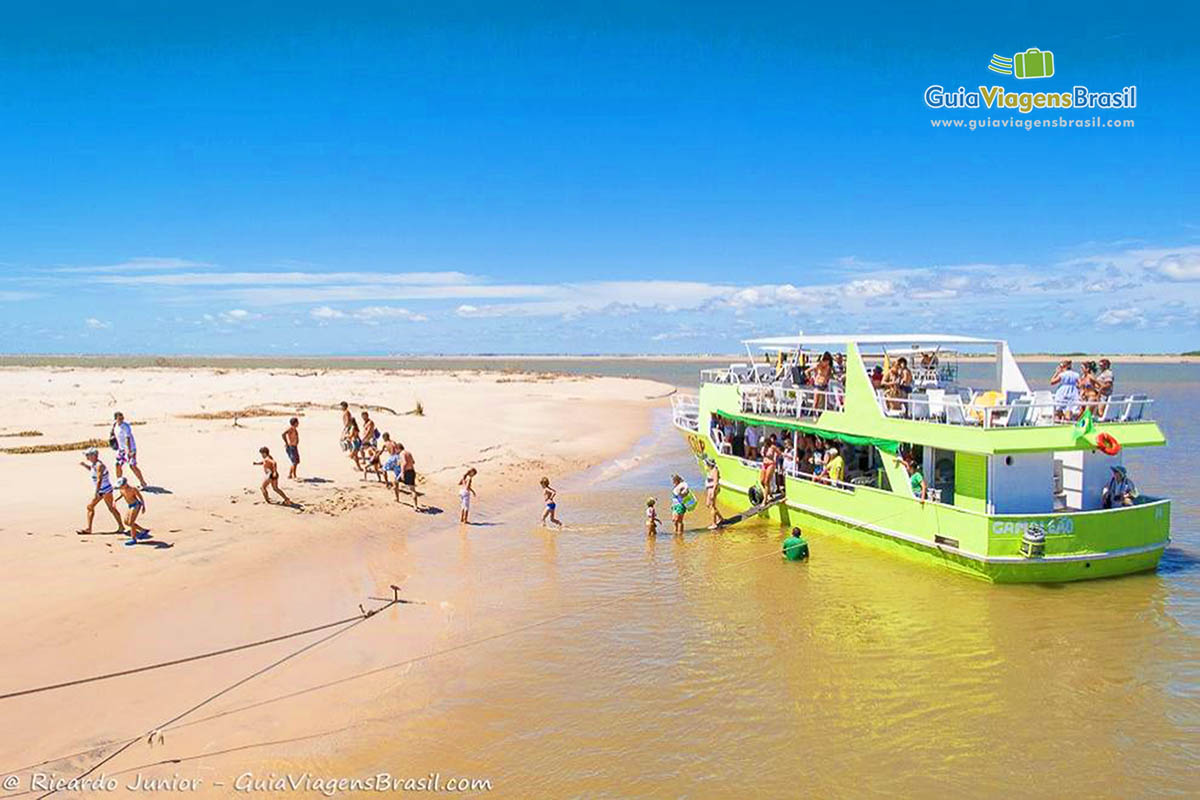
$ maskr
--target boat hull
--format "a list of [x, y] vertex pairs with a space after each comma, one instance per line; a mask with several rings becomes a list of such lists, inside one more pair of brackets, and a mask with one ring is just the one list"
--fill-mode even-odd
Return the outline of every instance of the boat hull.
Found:
[[[789, 475], [786, 480], [786, 503], [771, 508], [759, 515], [786, 527], [801, 526], [807, 535], [814, 532], [850, 538], [904, 557], [949, 568], [972, 577], [998, 583], [1041, 583], [1086, 580], [1155, 570], [1169, 539], [1169, 501], [1159, 500], [1115, 510], [1044, 515], [989, 515], [931, 502], [926, 503], [871, 487], [838, 488]], [[692, 434], [687, 437], [698, 460], [706, 456], [715, 458], [722, 474], [720, 501], [723, 510], [740, 511], [750, 504], [748, 490], [759, 482], [756, 464], [715, 452], [710, 443]], [[1034, 522], [1047, 529], [1045, 556], [1029, 558], [1020, 554], [1021, 534]]]

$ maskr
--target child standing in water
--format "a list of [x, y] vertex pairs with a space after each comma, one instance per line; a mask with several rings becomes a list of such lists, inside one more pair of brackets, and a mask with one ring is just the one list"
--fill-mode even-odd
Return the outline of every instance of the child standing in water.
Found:
[[252, 462], [256, 465], [262, 465], [266, 476], [261, 485], [261, 491], [265, 501], [271, 503], [267, 490], [269, 486], [282, 498], [287, 505], [293, 505], [292, 501], [278, 486], [279, 475], [277, 469], [277, 463], [271, 455], [268, 448], [264, 446], [259, 451], [263, 461]]
[[656, 499], [652, 497], [646, 500], [646, 527], [648, 536], [653, 536], [657, 534], [658, 519], [656, 509]]
[[459, 483], [459, 491], [461, 504], [460, 523], [469, 524], [469, 517], [471, 496], [476, 494], [473, 489], [472, 485], [473, 477], [477, 474], [477, 470], [472, 467], [466, 471]]
[[139, 515], [146, 510], [145, 498], [140, 491], [128, 482], [128, 478], [122, 477], [116, 481], [115, 487], [127, 504], [129, 510], [125, 522], [130, 531], [131, 538], [125, 542], [125, 546], [132, 546], [137, 544], [138, 540], [150, 538], [150, 530], [141, 526], [137, 522]]
[[543, 489], [544, 495], [545, 508], [541, 518], [542, 525], [545, 526], [548, 519], [561, 528], [564, 524], [556, 518], [556, 496], [557, 492], [551, 487], [548, 477], [543, 477], [540, 481], [540, 485]]

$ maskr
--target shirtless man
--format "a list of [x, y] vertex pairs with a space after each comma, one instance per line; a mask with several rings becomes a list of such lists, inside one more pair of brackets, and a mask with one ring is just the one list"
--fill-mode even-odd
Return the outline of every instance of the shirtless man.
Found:
[[290, 466], [288, 477], [293, 480], [297, 480], [298, 476], [297, 472], [300, 461], [299, 444], [300, 437], [298, 429], [298, 418], [292, 417], [289, 421], [289, 427], [283, 432], [282, 436], [285, 446], [285, 450], [290, 462]]
[[404, 448], [403, 444], [397, 443], [400, 464], [396, 476], [397, 480], [393, 487], [396, 501], [400, 503], [400, 487], [401, 483], [408, 487], [413, 499], [413, 507], [415, 511], [420, 511], [419, 494], [416, 488], [415, 460], [411, 452]]
[[144, 497], [138, 489], [129, 484], [128, 480], [123, 477], [117, 480], [115, 486], [125, 501], [129, 510], [124, 523], [129, 526], [131, 538], [125, 542], [126, 547], [136, 545], [139, 540], [148, 539], [150, 535], [150, 530], [141, 526], [137, 522], [139, 515], [147, 509]]
[[115, 468], [115, 474], [119, 479], [122, 475], [122, 467], [127, 464], [138, 479], [141, 489], [146, 489], [146, 482], [137, 463], [137, 456], [136, 443], [129, 423], [125, 421], [123, 414], [119, 411], [114, 413], [114, 420], [111, 435], [117, 441], [117, 452]]
[[286, 505], [294, 505], [288, 496], [278, 487], [278, 478], [277, 463], [271, 455], [268, 448], [264, 446], [259, 451], [263, 459], [252, 463], [263, 466], [265, 477], [260, 488], [265, 501], [270, 505], [271, 501], [267, 491], [268, 487], [272, 488], [283, 500]]
[[120, 515], [113, 502], [113, 490], [109, 477], [108, 470], [98, 457], [98, 450], [93, 447], [84, 451], [85, 461], [80, 462], [81, 466], [90, 471], [94, 489], [93, 495], [86, 508], [87, 516], [87, 523], [85, 528], [76, 532], [82, 535], [91, 535], [95, 509], [100, 502], [104, 502], [118, 524], [118, 533], [124, 533], [125, 529]]
[[705, 479], [706, 496], [705, 503], [712, 513], [713, 521], [709, 529], [714, 530], [720, 527], [724, 520], [723, 516], [719, 513], [716, 503], [720, 490], [720, 473], [718, 465], [714, 459], [708, 458], [705, 462], [708, 468]]
[[401, 462], [400, 453], [402, 448], [398, 443], [391, 440], [390, 433], [382, 433], [381, 454], [382, 467], [385, 485], [390, 486], [389, 472], [394, 472], [398, 482], [401, 475]]
[[361, 438], [364, 445], [369, 445], [373, 446], [378, 435], [375, 422], [370, 419], [368, 411], [364, 410], [361, 415], [363, 421]]

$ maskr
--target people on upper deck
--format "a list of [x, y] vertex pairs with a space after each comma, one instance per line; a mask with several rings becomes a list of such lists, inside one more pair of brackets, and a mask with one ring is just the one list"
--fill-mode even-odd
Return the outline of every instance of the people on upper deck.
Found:
[[1099, 361], [1099, 372], [1096, 377], [1100, 395], [1101, 403], [1098, 413], [1102, 416], [1106, 413], [1107, 407], [1112, 395], [1114, 386], [1114, 377], [1111, 362], [1108, 358], [1101, 358]]
[[825, 351], [820, 358], [815, 366], [810, 369], [809, 374], [812, 385], [817, 391], [814, 403], [814, 409], [821, 410], [828, 408], [827, 395], [834, 369], [834, 364], [832, 355], [829, 351]]
[[883, 386], [884, 373], [882, 366], [876, 365], [872, 370], [870, 374], [870, 381], [874, 390], [882, 390]]
[[1086, 361], [1081, 364], [1081, 371], [1077, 386], [1080, 398], [1081, 411], [1090, 409], [1094, 415], [1098, 413], [1101, 397], [1100, 388], [1098, 378], [1099, 367], [1095, 361]]
[[885, 396], [889, 401], [887, 406], [891, 409], [902, 410], [907, 408], [907, 403], [902, 401], [907, 399], [912, 390], [913, 384], [913, 377], [906, 358], [902, 356], [895, 361], [891, 369], [883, 378], [883, 387]]
[[1049, 382], [1051, 386], [1055, 387], [1054, 402], [1054, 416], [1056, 421], [1068, 421], [1073, 419], [1079, 414], [1079, 397], [1078, 384], [1080, 377], [1079, 373], [1074, 370], [1072, 359], [1064, 358], [1060, 362]]

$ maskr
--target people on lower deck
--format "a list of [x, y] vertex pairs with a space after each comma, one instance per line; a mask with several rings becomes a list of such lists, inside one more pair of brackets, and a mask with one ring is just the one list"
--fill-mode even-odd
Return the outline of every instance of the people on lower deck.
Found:
[[1102, 505], [1105, 509], [1133, 505], [1138, 493], [1136, 487], [1128, 476], [1125, 467], [1120, 465], [1114, 465], [1110, 467], [1111, 475], [1109, 482], [1102, 491]]

